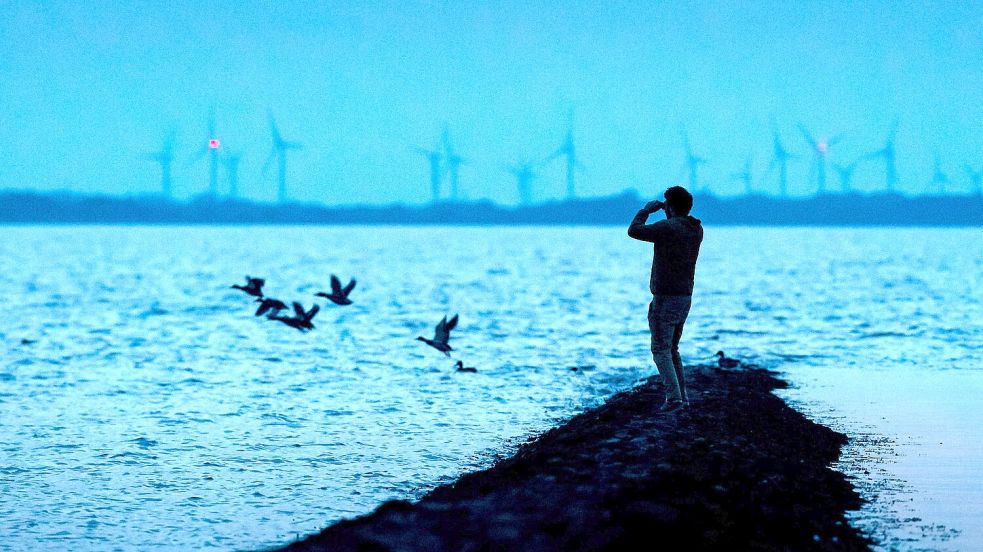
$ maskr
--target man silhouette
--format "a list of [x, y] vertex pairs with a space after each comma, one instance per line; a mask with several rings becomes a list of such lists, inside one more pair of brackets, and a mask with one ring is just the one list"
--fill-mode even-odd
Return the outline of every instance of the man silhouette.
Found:
[[[688, 404], [684, 380], [683, 366], [678, 351], [678, 346], [691, 304], [696, 263], [703, 236], [703, 229], [699, 220], [689, 215], [693, 202], [693, 196], [681, 186], [667, 188], [664, 194], [665, 201], [651, 201], [638, 211], [628, 229], [628, 235], [634, 239], [654, 243], [654, 250], [650, 281], [650, 290], [653, 296], [648, 313], [648, 320], [651, 333], [651, 349], [654, 361], [666, 387], [666, 401], [662, 409], [672, 410]], [[646, 225], [648, 216], [660, 210], [665, 209], [666, 219]]]

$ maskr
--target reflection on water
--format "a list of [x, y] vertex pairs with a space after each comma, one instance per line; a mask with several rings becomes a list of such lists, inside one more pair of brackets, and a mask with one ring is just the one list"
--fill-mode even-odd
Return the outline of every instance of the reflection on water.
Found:
[[[15, 550], [54, 540], [73, 548], [183, 548], [210, 544], [225, 548], [255, 548], [289, 540], [342, 517], [366, 512], [386, 498], [415, 496], [465, 470], [486, 465], [511, 444], [651, 374], [645, 313], [650, 255], [647, 245], [627, 239], [622, 228], [316, 228], [8, 227], [0, 239], [0, 275], [9, 314], [0, 325], [0, 531]], [[883, 366], [894, 370], [974, 368], [969, 359], [983, 344], [979, 313], [983, 253], [978, 230], [708, 228], [697, 276], [697, 294], [682, 348], [688, 362], [708, 360], [717, 349], [789, 371]], [[332, 273], [359, 278], [351, 307], [324, 306], [309, 335], [255, 317], [251, 298], [228, 287], [247, 274], [266, 277], [268, 295], [309, 305]], [[476, 374], [454, 374], [452, 361], [417, 341], [442, 315], [462, 313], [451, 343]]]

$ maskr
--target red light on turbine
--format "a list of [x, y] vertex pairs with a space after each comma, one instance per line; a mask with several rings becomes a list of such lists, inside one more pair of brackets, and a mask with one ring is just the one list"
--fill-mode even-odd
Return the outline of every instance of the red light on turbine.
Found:
[[208, 143], [208, 147], [211, 149], [218, 149], [220, 145], [220, 141], [217, 139], [212, 138], [214, 139], [209, 139]]

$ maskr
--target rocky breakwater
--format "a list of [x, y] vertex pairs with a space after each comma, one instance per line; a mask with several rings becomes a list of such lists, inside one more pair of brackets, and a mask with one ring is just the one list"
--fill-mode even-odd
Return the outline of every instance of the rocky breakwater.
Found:
[[689, 369], [690, 408], [662, 413], [662, 388], [655, 377], [523, 445], [516, 454], [483, 471], [468, 474], [451, 484], [439, 487], [415, 503], [391, 500], [366, 516], [339, 522], [317, 534], [283, 548], [289, 551], [431, 551], [508, 550], [539, 551], [663, 549], [772, 550], [868, 550], [871, 541], [845, 521], [845, 511], [860, 507], [860, 498], [844, 476], [830, 468], [847, 437], [810, 421], [770, 392], [786, 385], [771, 372], [756, 368], [729, 371], [697, 366]]

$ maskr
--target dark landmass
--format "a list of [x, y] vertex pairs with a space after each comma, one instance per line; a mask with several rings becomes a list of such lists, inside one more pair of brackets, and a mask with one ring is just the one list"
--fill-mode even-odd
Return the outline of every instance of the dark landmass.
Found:
[[691, 408], [671, 413], [661, 412], [662, 386], [652, 380], [578, 416], [521, 447], [515, 455], [486, 470], [466, 475], [454, 483], [437, 488], [416, 503], [391, 500], [367, 516], [337, 523], [320, 533], [285, 547], [284, 551], [567, 551], [680, 549], [694, 550], [868, 550], [871, 541], [846, 522], [844, 511], [858, 508], [862, 502], [845, 476], [830, 469], [847, 437], [810, 421], [770, 392], [786, 385], [761, 368], [733, 371], [698, 366], [691, 369]]
[[[0, 223], [35, 224], [49, 223], [80, 224], [393, 224], [420, 225], [434, 224], [511, 225], [524, 224], [625, 225], [646, 200], [629, 191], [615, 196], [566, 200], [519, 207], [503, 206], [489, 202], [444, 202], [423, 206], [392, 205], [384, 206], [329, 206], [313, 203], [290, 203], [281, 205], [222, 198], [199, 197], [187, 202], [172, 201], [159, 196], [128, 197], [14, 192], [0, 193]], [[950, 195], [911, 197], [894, 194], [867, 195], [832, 194], [800, 199], [783, 199], [770, 196], [750, 196], [727, 198], [697, 194], [693, 214], [708, 224], [775, 225], [901, 225], [968, 226], [983, 225], [983, 195], [963, 196]]]

